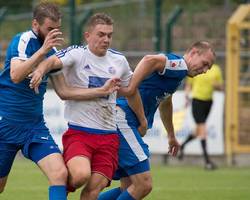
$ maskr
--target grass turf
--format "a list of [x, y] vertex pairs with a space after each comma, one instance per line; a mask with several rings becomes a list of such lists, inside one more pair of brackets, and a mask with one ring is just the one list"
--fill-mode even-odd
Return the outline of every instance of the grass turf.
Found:
[[[220, 168], [214, 171], [206, 171], [200, 167], [183, 167], [153, 166], [152, 169], [153, 179], [154, 185], [153, 190], [146, 200], [184, 200], [236, 200], [234, 199], [243, 200], [250, 200], [250, 168]], [[3, 194], [0, 194], [0, 199], [3, 200], [41, 200], [48, 199], [47, 194], [47, 181], [40, 170], [36, 166], [36, 165], [27, 160], [17, 159], [15, 162], [8, 181], [7, 186]], [[80, 189], [78, 191], [69, 195], [69, 200], [75, 200], [79, 199]], [[118, 182], [114, 182], [111, 187], [115, 187], [118, 186]]]

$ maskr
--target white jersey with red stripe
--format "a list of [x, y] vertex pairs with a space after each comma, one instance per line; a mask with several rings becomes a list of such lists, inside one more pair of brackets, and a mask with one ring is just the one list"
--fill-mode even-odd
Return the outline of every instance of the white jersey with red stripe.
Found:
[[[60, 51], [56, 54], [63, 64], [63, 72], [67, 83], [71, 86], [86, 88], [90, 88], [101, 87], [109, 79], [115, 77], [120, 78], [122, 86], [127, 86], [132, 76], [132, 72], [126, 59], [122, 54], [116, 51], [109, 49], [105, 56], [99, 57], [92, 53], [87, 46], [76, 46], [76, 45]], [[65, 103], [65, 118], [69, 123], [69, 124], [92, 129], [110, 132], [111, 131], [116, 131], [115, 113], [116, 99], [116, 92], [115, 92], [105, 97], [97, 98], [90, 100], [81, 101], [67, 100]]]

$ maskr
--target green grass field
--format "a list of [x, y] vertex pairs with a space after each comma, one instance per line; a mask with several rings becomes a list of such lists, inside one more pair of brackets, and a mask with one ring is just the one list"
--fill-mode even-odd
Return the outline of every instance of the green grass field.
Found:
[[[152, 171], [154, 183], [154, 187], [152, 193], [145, 199], [148, 200], [220, 200], [250, 200], [250, 168], [221, 168], [215, 171], [206, 171], [199, 167], [177, 167], [157, 166], [153, 166]], [[9, 178], [5, 192], [0, 195], [0, 200], [47, 200], [47, 181], [38, 168], [34, 164], [29, 161], [20, 160], [16, 160]], [[78, 200], [80, 191], [69, 195], [69, 200]], [[117, 185], [117, 183], [113, 183], [112, 187]]]

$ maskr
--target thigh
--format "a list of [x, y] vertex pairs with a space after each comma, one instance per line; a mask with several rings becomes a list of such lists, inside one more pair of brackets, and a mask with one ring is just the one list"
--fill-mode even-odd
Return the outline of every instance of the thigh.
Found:
[[107, 135], [98, 135], [96, 139], [97, 139], [98, 143], [96, 144], [98, 145], [92, 159], [91, 164], [91, 168], [92, 172], [101, 174], [111, 181], [114, 174], [117, 168], [118, 164], [118, 156], [119, 138], [117, 134], [109, 134]]
[[88, 179], [91, 175], [91, 166], [89, 158], [82, 156], [76, 156], [72, 158], [66, 163], [67, 169], [68, 167], [69, 176], [73, 179]]
[[148, 145], [144, 143], [137, 129], [133, 128], [128, 125], [127, 126], [119, 127], [118, 131], [119, 135], [120, 144], [119, 151], [119, 166], [123, 168], [128, 168], [133, 166], [149, 158], [149, 152]]
[[50, 133], [48, 129], [45, 125], [43, 120], [41, 120], [33, 125], [32, 129], [30, 129], [27, 140], [26, 141], [22, 149], [23, 155], [34, 162], [37, 163], [42, 159], [50, 155], [51, 154], [60, 154], [61, 152], [58, 146], [55, 142]]
[[11, 169], [12, 165], [18, 150], [20, 149], [19, 147], [13, 144], [0, 143], [0, 178], [2, 178], [6, 177], [9, 173]]
[[93, 141], [93, 139], [90, 135], [80, 131], [71, 129], [68, 129], [64, 134], [62, 139], [63, 147], [63, 155], [65, 163], [68, 163], [68, 161], [75, 157], [86, 157], [91, 161], [94, 150], [95, 144], [93, 144], [97, 141]]
[[52, 153], [54, 154], [50, 154], [38, 161], [37, 164], [39, 167], [47, 177], [50, 183], [50, 185], [64, 185], [66, 184], [67, 174], [67, 170], [63, 159], [61, 154], [59, 153]]

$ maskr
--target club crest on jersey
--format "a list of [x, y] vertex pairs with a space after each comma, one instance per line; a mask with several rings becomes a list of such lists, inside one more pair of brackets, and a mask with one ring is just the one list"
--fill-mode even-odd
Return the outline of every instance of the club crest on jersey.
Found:
[[112, 66], [108, 68], [108, 72], [111, 74], [115, 74], [116, 73], [116, 69], [115, 71], [114, 66], [113, 68]]

